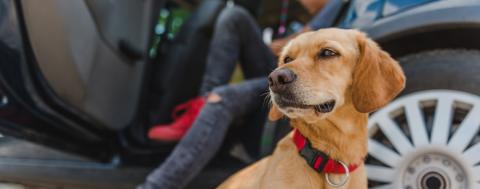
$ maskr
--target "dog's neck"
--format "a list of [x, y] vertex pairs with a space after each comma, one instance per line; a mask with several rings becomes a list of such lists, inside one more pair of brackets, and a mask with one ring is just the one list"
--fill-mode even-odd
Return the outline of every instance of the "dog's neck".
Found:
[[308, 123], [301, 119], [292, 119], [291, 124], [294, 128], [298, 129], [311, 143], [313, 147], [326, 153], [332, 158], [336, 160], [340, 160], [348, 164], [355, 164], [359, 165], [362, 164], [367, 153], [367, 130], [368, 114], [357, 112], [352, 103], [347, 104], [339, 107], [326, 118], [314, 123]]

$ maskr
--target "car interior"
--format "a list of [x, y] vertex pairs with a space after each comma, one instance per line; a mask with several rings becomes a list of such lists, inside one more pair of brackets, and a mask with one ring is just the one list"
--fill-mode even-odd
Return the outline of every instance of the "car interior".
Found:
[[[22, 70], [20, 77], [26, 84], [26, 89], [17, 90], [25, 95], [20, 101], [30, 105], [30, 111], [35, 111], [42, 119], [24, 129], [45, 135], [31, 135], [25, 139], [108, 163], [112, 161], [112, 157], [120, 157], [122, 165], [147, 166], [152, 167], [159, 164], [174, 147], [175, 143], [150, 141], [145, 134], [151, 126], [172, 121], [170, 115], [175, 106], [197, 95], [202, 79], [213, 29], [217, 16], [225, 7], [234, 4], [245, 7], [258, 21], [261, 28], [277, 28], [279, 23], [281, 5], [275, 0], [258, 1], [250, 0], [227, 1], [221, 0], [184, 0], [108, 1], [87, 0], [83, 1], [46, 0], [41, 2], [33, 0], [25, 0], [16, 2], [23, 42], [24, 60], [18, 69]], [[248, 115], [248, 121], [237, 123], [233, 125], [217, 157], [199, 178], [218, 178], [208, 182], [199, 182], [200, 185], [213, 186], [236, 170], [268, 153], [273, 148], [274, 142], [288, 131], [289, 127], [283, 127], [283, 132], [274, 131], [264, 132], [266, 110], [259, 110]], [[294, 28], [306, 21], [309, 17], [297, 1], [291, 1], [289, 22], [295, 22]], [[241, 77], [235, 76], [236, 82], [241, 81]]]
[[[145, 135], [152, 125], [170, 122], [172, 109], [177, 105], [197, 95], [203, 75], [211, 37], [216, 19], [222, 9], [233, 4], [245, 7], [258, 21], [261, 28], [278, 27], [281, 5], [272, 0], [259, 1], [245, 0], [232, 1], [212, 0], [120, 1], [116, 2], [87, 0], [83, 1], [67, 2], [60, 0], [35, 1], [27, 0], [20, 3], [26, 40], [25, 51], [32, 55], [27, 62], [25, 78], [32, 88], [36, 108], [51, 117], [56, 126], [51, 132], [67, 131], [73, 137], [81, 132], [81, 141], [90, 145], [102, 143], [98, 148], [114, 145], [120, 145], [126, 161], [131, 160], [135, 163], [139, 158], [156, 163], [161, 161], [145, 154], [154, 154], [158, 157], [165, 157], [175, 144], [151, 141]], [[252, 159], [259, 159], [263, 128], [258, 126], [265, 123], [265, 111], [260, 110], [249, 115], [249, 121], [232, 127], [236, 134], [228, 137], [225, 143], [225, 154], [236, 143], [240, 142]], [[297, 2], [291, 2], [289, 21], [298, 24], [304, 23], [309, 17]], [[238, 137], [248, 133], [248, 138]], [[118, 139], [115, 133], [121, 133]]]

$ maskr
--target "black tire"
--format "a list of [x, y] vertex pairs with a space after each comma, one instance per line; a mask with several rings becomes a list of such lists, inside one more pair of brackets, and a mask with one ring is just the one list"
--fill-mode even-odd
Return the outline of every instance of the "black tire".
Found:
[[480, 50], [469, 50], [447, 49], [445, 50], [433, 50], [405, 56], [398, 59], [403, 68], [407, 78], [405, 91], [403, 91], [401, 95], [423, 90], [436, 89], [446, 89], [462, 91], [478, 95], [480, 95]]

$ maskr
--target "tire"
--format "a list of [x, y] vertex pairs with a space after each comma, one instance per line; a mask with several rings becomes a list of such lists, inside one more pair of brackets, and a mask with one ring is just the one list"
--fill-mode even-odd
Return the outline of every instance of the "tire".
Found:
[[407, 78], [406, 89], [393, 101], [370, 116], [368, 128], [369, 138], [369, 154], [365, 163], [370, 188], [440, 188], [476, 189], [480, 187], [480, 126], [480, 55], [480, 51], [474, 50], [450, 50], [435, 50], [406, 56], [399, 59]]
[[399, 61], [402, 66], [407, 77], [406, 88], [401, 95], [403, 95], [418, 91], [429, 89], [446, 89], [463, 91], [478, 95], [480, 95], [480, 51], [476, 50], [463, 50], [449, 49], [447, 50], [434, 50], [406, 56], [399, 58]]

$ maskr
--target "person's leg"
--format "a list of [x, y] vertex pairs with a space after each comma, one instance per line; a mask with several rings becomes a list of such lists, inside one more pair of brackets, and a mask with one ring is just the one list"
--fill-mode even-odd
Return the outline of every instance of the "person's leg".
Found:
[[[270, 48], [263, 41], [261, 31], [260, 29], [253, 20], [243, 23], [239, 27], [238, 32], [242, 33], [246, 33], [249, 35], [240, 35], [241, 41], [243, 42], [241, 45], [241, 51], [239, 59], [243, 73], [245, 78], [248, 79], [259, 77], [264, 77], [268, 75], [276, 67], [277, 59]], [[254, 29], [248, 33], [249, 28]]]
[[240, 84], [222, 86], [214, 89], [211, 95], [217, 94], [219, 98], [214, 98], [210, 97], [203, 109], [191, 128], [169, 156], [162, 164], [162, 165], [148, 176], [145, 183], [136, 189], [179, 189], [185, 187], [206, 165], [215, 154], [220, 147], [222, 143], [229, 126], [234, 119], [242, 116], [255, 109], [262, 108], [263, 104], [263, 98], [259, 95], [267, 91], [267, 82], [265, 77], [247, 81]]
[[222, 11], [217, 19], [209, 53], [207, 59], [206, 69], [200, 91], [200, 97], [192, 99], [179, 106], [184, 108], [184, 113], [173, 122], [169, 124], [155, 126], [150, 129], [148, 135], [150, 139], [164, 141], [179, 141], [190, 127], [200, 111], [204, 103], [204, 95], [206, 95], [215, 87], [227, 84], [231, 77], [238, 59], [242, 60], [242, 68], [247, 79], [265, 76], [273, 69], [274, 60], [273, 55], [269, 48], [264, 44], [261, 38], [260, 30], [251, 15], [244, 9], [240, 7], [227, 7]]
[[259, 27], [253, 17], [244, 9], [238, 6], [225, 8], [220, 14], [216, 22], [213, 36], [207, 61], [206, 69], [201, 88], [200, 94], [204, 95], [211, 91], [214, 87], [223, 85], [228, 83], [235, 68], [237, 61], [241, 61], [243, 70], [246, 78], [250, 78], [266, 76], [273, 69], [275, 60], [274, 56], [270, 49], [264, 43], [261, 37], [261, 32]]

